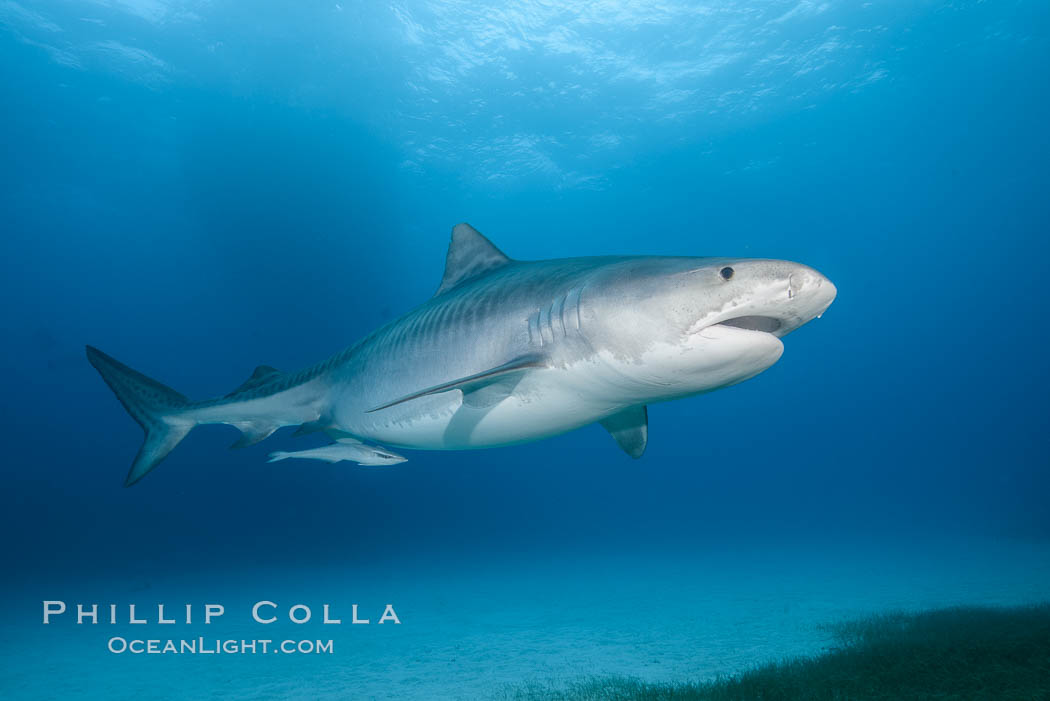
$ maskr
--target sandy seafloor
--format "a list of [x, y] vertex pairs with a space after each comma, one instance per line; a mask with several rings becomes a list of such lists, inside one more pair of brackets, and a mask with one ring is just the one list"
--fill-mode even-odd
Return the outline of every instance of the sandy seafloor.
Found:
[[[464, 561], [405, 565], [395, 561], [347, 571], [331, 563], [312, 569], [296, 568], [152, 577], [129, 575], [117, 580], [64, 584], [52, 577], [5, 597], [2, 637], [2, 686], [5, 698], [297, 698], [473, 699], [491, 697], [524, 682], [562, 681], [590, 675], [617, 674], [658, 681], [707, 679], [771, 659], [817, 653], [834, 643], [822, 624], [882, 610], [911, 610], [961, 604], [1014, 604], [1050, 600], [1050, 544], [1007, 540], [901, 541], [884, 543], [706, 545], [693, 551], [540, 556], [498, 564]], [[228, 613], [212, 626], [104, 625], [40, 624], [40, 590], [67, 601], [139, 603], [147, 613], [157, 601], [172, 604], [219, 602]], [[113, 655], [105, 649], [110, 635], [152, 637], [333, 639], [333, 655]], [[310, 605], [318, 615], [321, 603], [330, 603], [342, 626], [248, 623], [251, 602], [261, 599]], [[394, 603], [402, 625], [375, 624], [384, 603]], [[350, 604], [357, 602], [374, 623], [367, 626], [349, 626]]]

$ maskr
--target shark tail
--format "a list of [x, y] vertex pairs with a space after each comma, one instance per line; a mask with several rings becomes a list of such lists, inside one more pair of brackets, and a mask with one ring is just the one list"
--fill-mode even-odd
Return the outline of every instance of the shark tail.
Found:
[[92, 346], [88, 345], [86, 349], [87, 358], [96, 369], [130, 415], [138, 422], [145, 432], [145, 438], [125, 480], [124, 486], [129, 487], [137, 482], [158, 465], [195, 426], [197, 422], [185, 415], [191, 403], [186, 397], [166, 386], [134, 370]]

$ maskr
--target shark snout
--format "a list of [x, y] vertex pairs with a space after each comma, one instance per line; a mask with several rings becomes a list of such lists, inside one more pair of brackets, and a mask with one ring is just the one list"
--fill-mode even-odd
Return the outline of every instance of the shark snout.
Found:
[[818, 319], [823, 314], [835, 299], [837, 295], [837, 287], [828, 279], [823, 277], [823, 294], [826, 301], [823, 305], [823, 307], [817, 315]]
[[814, 269], [800, 265], [788, 275], [787, 288], [788, 304], [791, 308], [791, 315], [797, 319], [796, 328], [823, 314], [833, 302], [837, 294], [837, 288], [827, 277]]

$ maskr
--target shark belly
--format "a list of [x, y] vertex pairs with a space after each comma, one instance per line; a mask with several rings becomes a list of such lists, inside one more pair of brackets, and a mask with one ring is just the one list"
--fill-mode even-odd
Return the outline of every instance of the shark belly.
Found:
[[512, 383], [498, 383], [467, 393], [456, 390], [419, 398], [362, 422], [358, 415], [349, 431], [385, 445], [422, 450], [456, 450], [494, 447], [531, 441], [558, 435], [598, 421], [621, 408], [617, 403], [588, 391], [596, 371], [593, 363], [580, 363], [591, 367], [550, 368], [533, 371]]

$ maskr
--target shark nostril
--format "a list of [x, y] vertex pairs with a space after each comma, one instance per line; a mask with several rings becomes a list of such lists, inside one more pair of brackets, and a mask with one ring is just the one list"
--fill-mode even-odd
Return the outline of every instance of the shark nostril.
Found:
[[789, 275], [789, 294], [792, 296], [801, 291], [808, 281], [810, 277], [806, 274], [797, 272]]

